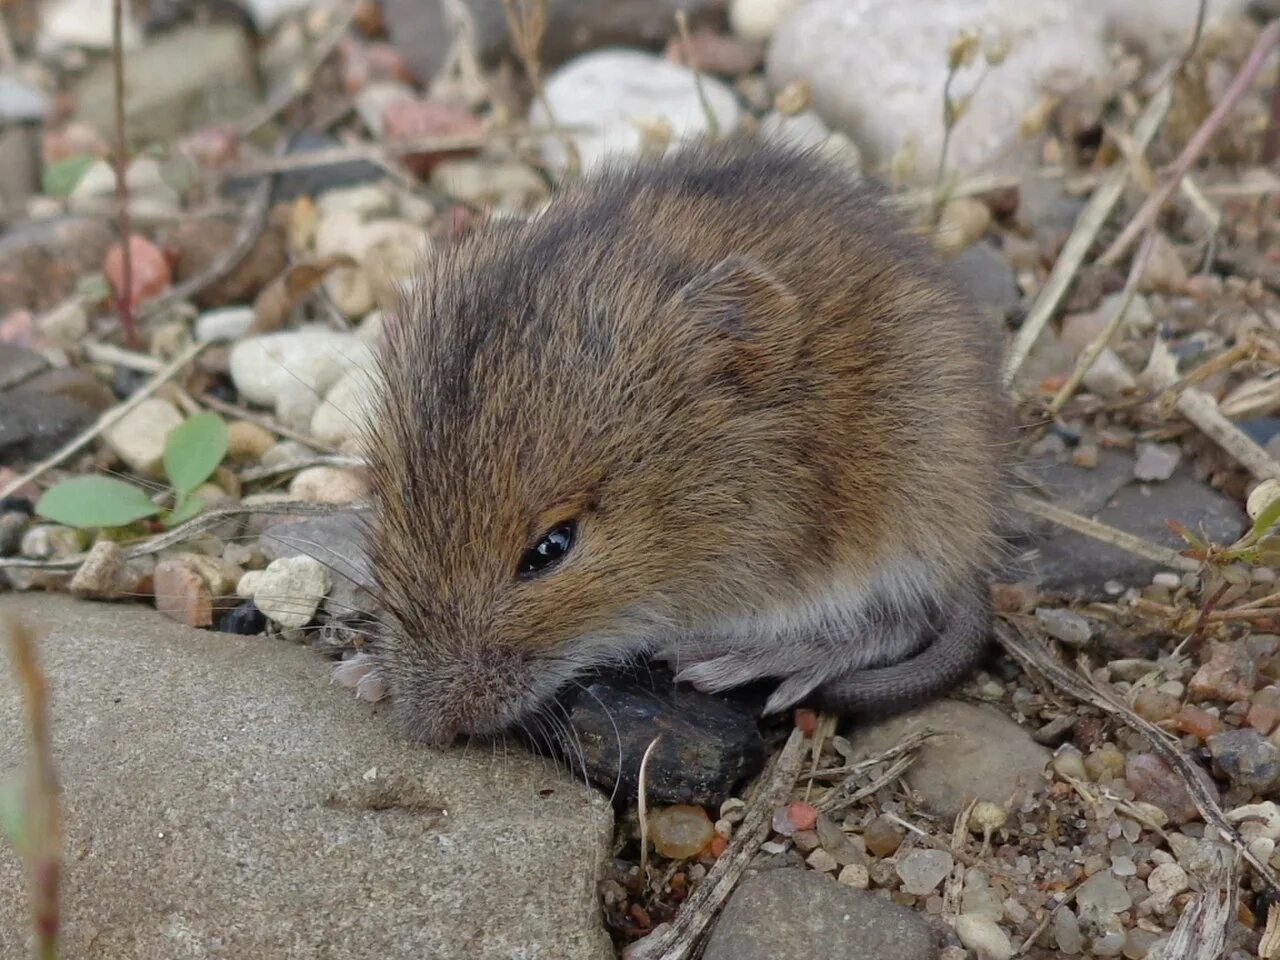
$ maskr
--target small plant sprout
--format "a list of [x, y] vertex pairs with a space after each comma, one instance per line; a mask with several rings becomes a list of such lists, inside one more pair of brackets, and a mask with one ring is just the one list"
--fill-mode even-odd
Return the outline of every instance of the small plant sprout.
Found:
[[163, 468], [172, 488], [172, 507], [168, 509], [158, 503], [141, 487], [113, 477], [97, 476], [76, 477], [57, 484], [45, 491], [36, 506], [36, 513], [50, 520], [77, 528], [120, 528], [157, 515], [165, 526], [174, 526], [196, 515], [204, 505], [195, 492], [213, 473], [225, 457], [227, 446], [227, 432], [223, 420], [214, 413], [199, 413], [187, 419], [169, 434], [163, 454]]
[[[990, 70], [1004, 62], [1009, 52], [1010, 44], [1007, 38], [1003, 37], [989, 44], [984, 51], [978, 31], [966, 30], [956, 35], [948, 45], [947, 58], [947, 74], [943, 90], [943, 137], [935, 180], [933, 211], [933, 223], [937, 223], [950, 196], [951, 184], [947, 174], [947, 161], [954, 129], [964, 116]], [[985, 64], [968, 93], [962, 96], [953, 95], [953, 86], [957, 76], [962, 70], [975, 64], [981, 51]]]

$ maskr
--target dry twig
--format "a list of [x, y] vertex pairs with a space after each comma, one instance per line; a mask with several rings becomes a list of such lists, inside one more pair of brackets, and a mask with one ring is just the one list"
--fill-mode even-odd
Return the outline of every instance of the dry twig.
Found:
[[139, 343], [134, 318], [132, 257], [127, 172], [129, 163], [125, 107], [123, 36], [123, 0], [113, 0], [112, 17], [112, 49], [115, 140], [114, 162], [116, 183], [117, 212], [122, 258], [121, 285], [117, 292], [116, 300], [117, 310], [126, 345], [132, 349], [138, 349]]
[[1093, 519], [1081, 516], [1056, 505], [1021, 493], [1013, 493], [1012, 498], [1013, 506], [1022, 512], [1042, 518], [1069, 529], [1170, 568], [1190, 572], [1198, 570], [1200, 565], [1193, 559], [1180, 555], [1177, 551], [1151, 542]]
[[[155, 554], [169, 547], [180, 544], [226, 520], [258, 515], [313, 516], [327, 516], [347, 512], [363, 512], [364, 508], [347, 505], [322, 504], [305, 501], [284, 501], [278, 502], [251, 504], [236, 504], [208, 509], [195, 517], [161, 534], [123, 550], [125, 560]], [[0, 569], [77, 570], [87, 557], [87, 552], [73, 556], [49, 560], [41, 560], [16, 557], [0, 557]]]
[[754, 854], [769, 835], [774, 809], [785, 800], [793, 788], [802, 766], [804, 751], [804, 734], [798, 729], [794, 729], [748, 807], [744, 819], [730, 844], [669, 925], [634, 945], [630, 955], [633, 960], [686, 960], [691, 957], [715, 916], [734, 888]]
[[1164, 183], [1148, 197], [1139, 210], [1099, 259], [1102, 264], [1112, 264], [1127, 251], [1142, 233], [1151, 226], [1182, 178], [1205, 150], [1223, 122], [1247, 91], [1265, 63], [1268, 55], [1280, 40], [1280, 18], [1267, 25], [1257, 38], [1247, 59], [1220, 100], [1186, 145], [1174, 163]]
[[39, 960], [52, 960], [56, 957], [59, 926], [59, 895], [62, 853], [62, 830], [58, 785], [53, 758], [47, 682], [38, 664], [35, 635], [24, 622], [13, 617], [5, 626], [10, 645], [15, 677], [20, 687], [25, 707], [29, 762], [25, 775], [21, 820], [14, 840], [27, 865], [29, 893], [35, 936], [35, 957]]
[[[1012, 383], [1042, 331], [1066, 293], [1095, 238], [1118, 201], [1131, 174], [1131, 163], [1110, 172], [1093, 194], [1081, 213], [1052, 270], [1014, 341], [1005, 365], [1003, 378], [1006, 388]], [[1172, 85], [1166, 82], [1151, 99], [1135, 125], [1133, 139], [1136, 149], [1145, 151], [1156, 134], [1172, 102]]]

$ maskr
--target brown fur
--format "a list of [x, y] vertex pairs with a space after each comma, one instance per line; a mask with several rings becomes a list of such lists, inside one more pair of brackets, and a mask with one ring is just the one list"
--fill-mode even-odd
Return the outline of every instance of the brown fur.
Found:
[[[919, 243], [905, 236], [871, 193], [809, 155], [740, 141], [687, 149], [671, 159], [569, 186], [531, 223], [498, 223], [436, 256], [390, 336], [383, 356], [384, 398], [368, 443], [375, 507], [372, 556], [387, 606], [400, 625], [382, 643], [382, 665], [409, 725], [431, 739], [494, 731], [521, 721], [584, 668], [654, 650], [687, 666], [729, 654], [701, 684], [715, 689], [759, 675], [810, 677], [796, 686], [841, 698], [836, 679], [917, 653], [953, 603], [977, 610], [973, 585], [992, 556], [1003, 412], [995, 384], [996, 344]], [[516, 577], [518, 559], [550, 526], [573, 517], [580, 522], [576, 544], [560, 567], [534, 580]], [[871, 641], [862, 633], [888, 622], [906, 639], [874, 657], [843, 657]]]

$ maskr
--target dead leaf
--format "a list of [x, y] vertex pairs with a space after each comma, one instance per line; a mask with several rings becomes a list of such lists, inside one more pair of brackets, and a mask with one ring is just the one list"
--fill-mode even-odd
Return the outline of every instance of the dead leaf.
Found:
[[336, 254], [330, 256], [299, 261], [291, 265], [260, 293], [254, 303], [255, 318], [249, 329], [248, 334], [259, 334], [280, 329], [291, 311], [320, 283], [329, 272], [337, 268], [356, 266], [356, 261], [347, 254]]

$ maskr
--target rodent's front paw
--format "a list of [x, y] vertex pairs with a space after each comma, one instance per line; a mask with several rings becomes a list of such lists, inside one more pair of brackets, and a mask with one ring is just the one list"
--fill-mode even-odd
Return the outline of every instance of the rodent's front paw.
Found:
[[356, 698], [370, 702], [378, 702], [388, 695], [388, 686], [374, 657], [364, 653], [360, 653], [335, 665], [332, 671], [332, 680], [342, 686], [354, 691]]

